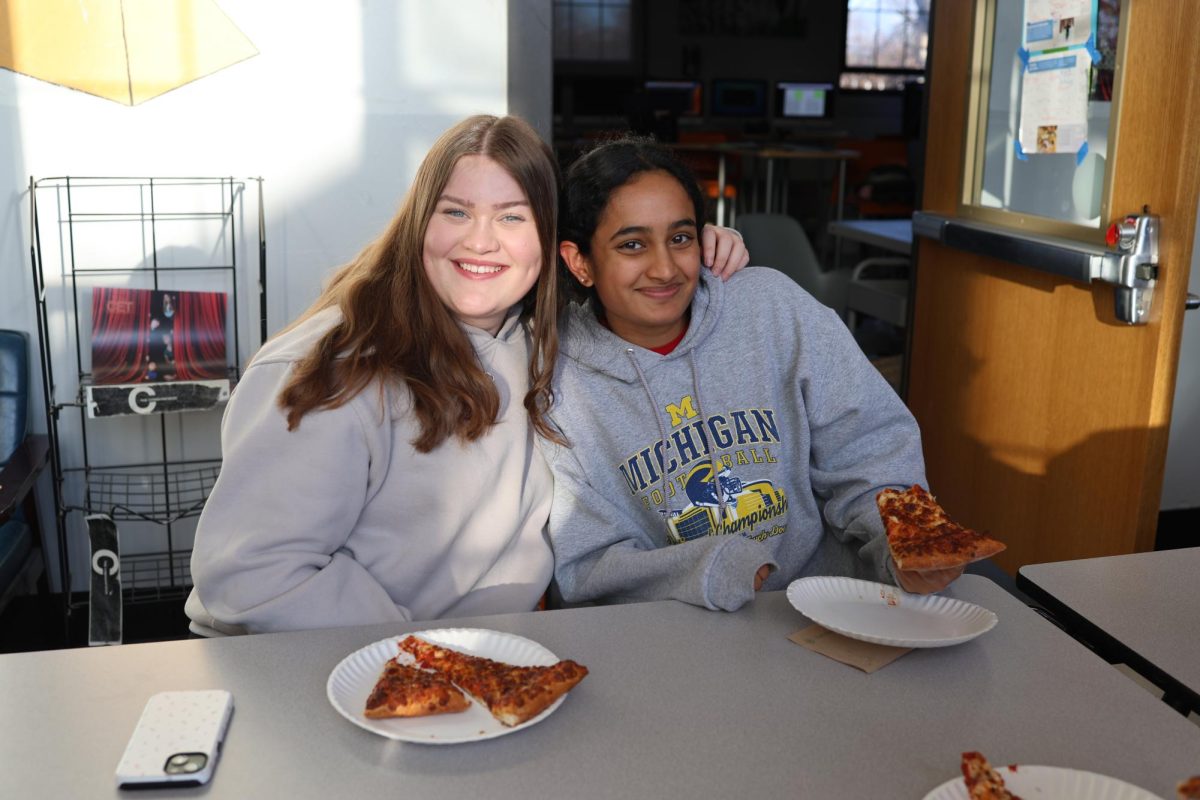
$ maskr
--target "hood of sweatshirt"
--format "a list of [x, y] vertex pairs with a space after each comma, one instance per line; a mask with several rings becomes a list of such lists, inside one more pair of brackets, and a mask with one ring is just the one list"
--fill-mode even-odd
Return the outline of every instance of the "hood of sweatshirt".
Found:
[[[684, 337], [671, 353], [663, 355], [625, 341], [599, 322], [596, 313], [596, 302], [594, 298], [585, 305], [572, 304], [561, 336], [561, 350], [565, 357], [626, 384], [639, 384], [646, 397], [647, 417], [654, 419], [658, 425], [661, 441], [667, 441], [668, 432], [658, 411], [661, 398], [656, 397], [647, 375], [656, 369], [673, 369], [677, 362], [686, 362], [691, 377], [692, 389], [698, 413], [706, 417], [707, 408], [703, 400], [697, 366], [702, 346], [717, 327], [725, 298], [724, 282], [703, 268], [690, 307], [690, 322]], [[724, 516], [726, 504], [724, 496], [714, 489], [720, 512]], [[710, 461], [714, 481], [721, 470], [714, 455]], [[665, 472], [661, 475], [663, 497], [667, 495], [667, 479]]]
[[696, 291], [691, 304], [691, 317], [687, 333], [674, 350], [665, 356], [627, 342], [598, 322], [594, 298], [585, 304], [573, 303], [568, 307], [563, 324], [560, 328], [560, 352], [562, 356], [627, 383], [639, 382], [638, 367], [648, 371], [658, 365], [693, 357], [717, 326], [725, 299], [725, 287], [722, 280], [713, 276], [709, 270], [701, 269]]
[[499, 330], [495, 336], [487, 331], [459, 321], [459, 326], [468, 337], [477, 352], [486, 353], [498, 348], [520, 344], [524, 335], [524, 328], [521, 317], [522, 311], [521, 303], [510, 308], [505, 317]]
[[529, 354], [527, 328], [522, 319], [522, 309], [519, 303], [511, 308], [495, 336], [484, 330], [459, 321], [459, 326], [467, 336], [479, 359], [480, 364], [492, 380], [498, 392], [500, 400], [499, 412], [503, 415], [514, 395], [517, 394], [517, 402], [523, 402], [527, 384]]

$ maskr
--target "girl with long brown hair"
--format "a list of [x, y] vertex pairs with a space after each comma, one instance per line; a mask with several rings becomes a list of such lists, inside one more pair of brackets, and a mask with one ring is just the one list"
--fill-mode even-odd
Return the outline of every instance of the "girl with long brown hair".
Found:
[[[552, 369], [557, 355], [555, 241], [558, 172], [551, 152], [529, 125], [514, 117], [475, 116], [457, 124], [439, 138], [421, 165], [397, 214], [382, 235], [336, 274], [313, 306], [256, 354], [231, 398], [222, 425], [223, 468], [198, 524], [192, 559], [193, 591], [185, 607], [194, 633], [209, 635], [326, 627], [531, 610], [551, 580], [552, 557], [544, 532], [552, 492], [551, 477], [535, 444], [537, 435], [555, 436], [546, 421]], [[729, 232], [713, 232], [706, 243], [723, 267], [744, 265], [744, 250]]]

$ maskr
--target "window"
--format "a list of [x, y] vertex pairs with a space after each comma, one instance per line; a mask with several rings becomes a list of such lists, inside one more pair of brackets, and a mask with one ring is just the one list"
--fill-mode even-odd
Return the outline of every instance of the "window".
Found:
[[847, 14], [844, 67], [839, 86], [844, 89], [887, 90], [902, 90], [905, 83], [923, 80], [928, 44], [929, 0], [847, 0]]
[[632, 59], [632, 41], [631, 0], [555, 0], [553, 5], [554, 43], [554, 58], [560, 61], [591, 61], [624, 62]]

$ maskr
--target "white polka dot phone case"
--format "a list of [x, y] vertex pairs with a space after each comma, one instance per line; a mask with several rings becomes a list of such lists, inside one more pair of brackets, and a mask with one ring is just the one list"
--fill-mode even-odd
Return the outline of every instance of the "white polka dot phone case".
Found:
[[172, 691], [155, 694], [148, 701], [117, 768], [116, 774], [118, 786], [124, 788], [150, 788], [156, 786], [195, 786], [207, 783], [212, 776], [233, 708], [232, 694], [223, 690]]

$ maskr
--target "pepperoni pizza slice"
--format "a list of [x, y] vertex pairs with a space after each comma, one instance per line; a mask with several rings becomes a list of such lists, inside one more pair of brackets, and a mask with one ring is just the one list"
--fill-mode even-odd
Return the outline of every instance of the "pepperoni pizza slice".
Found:
[[1021, 800], [1006, 788], [1004, 780], [980, 752], [962, 752], [961, 767], [970, 800]]
[[966, 528], [952, 521], [932, 496], [918, 484], [907, 490], [885, 489], [876, 496], [877, 507], [884, 522], [889, 546], [897, 568], [901, 570], [933, 570], [953, 568], [990, 557], [1004, 550], [1006, 546], [989, 535]]
[[568, 659], [549, 666], [515, 666], [468, 654], [430, 643], [410, 635], [399, 643], [399, 649], [412, 655], [420, 666], [438, 672], [479, 701], [505, 726], [516, 726], [536, 716], [564, 695], [588, 674], [587, 668]]
[[401, 664], [394, 658], [385, 663], [383, 672], [366, 701], [364, 715], [369, 718], [412, 717], [464, 711], [471, 704], [464, 694], [442, 675]]

